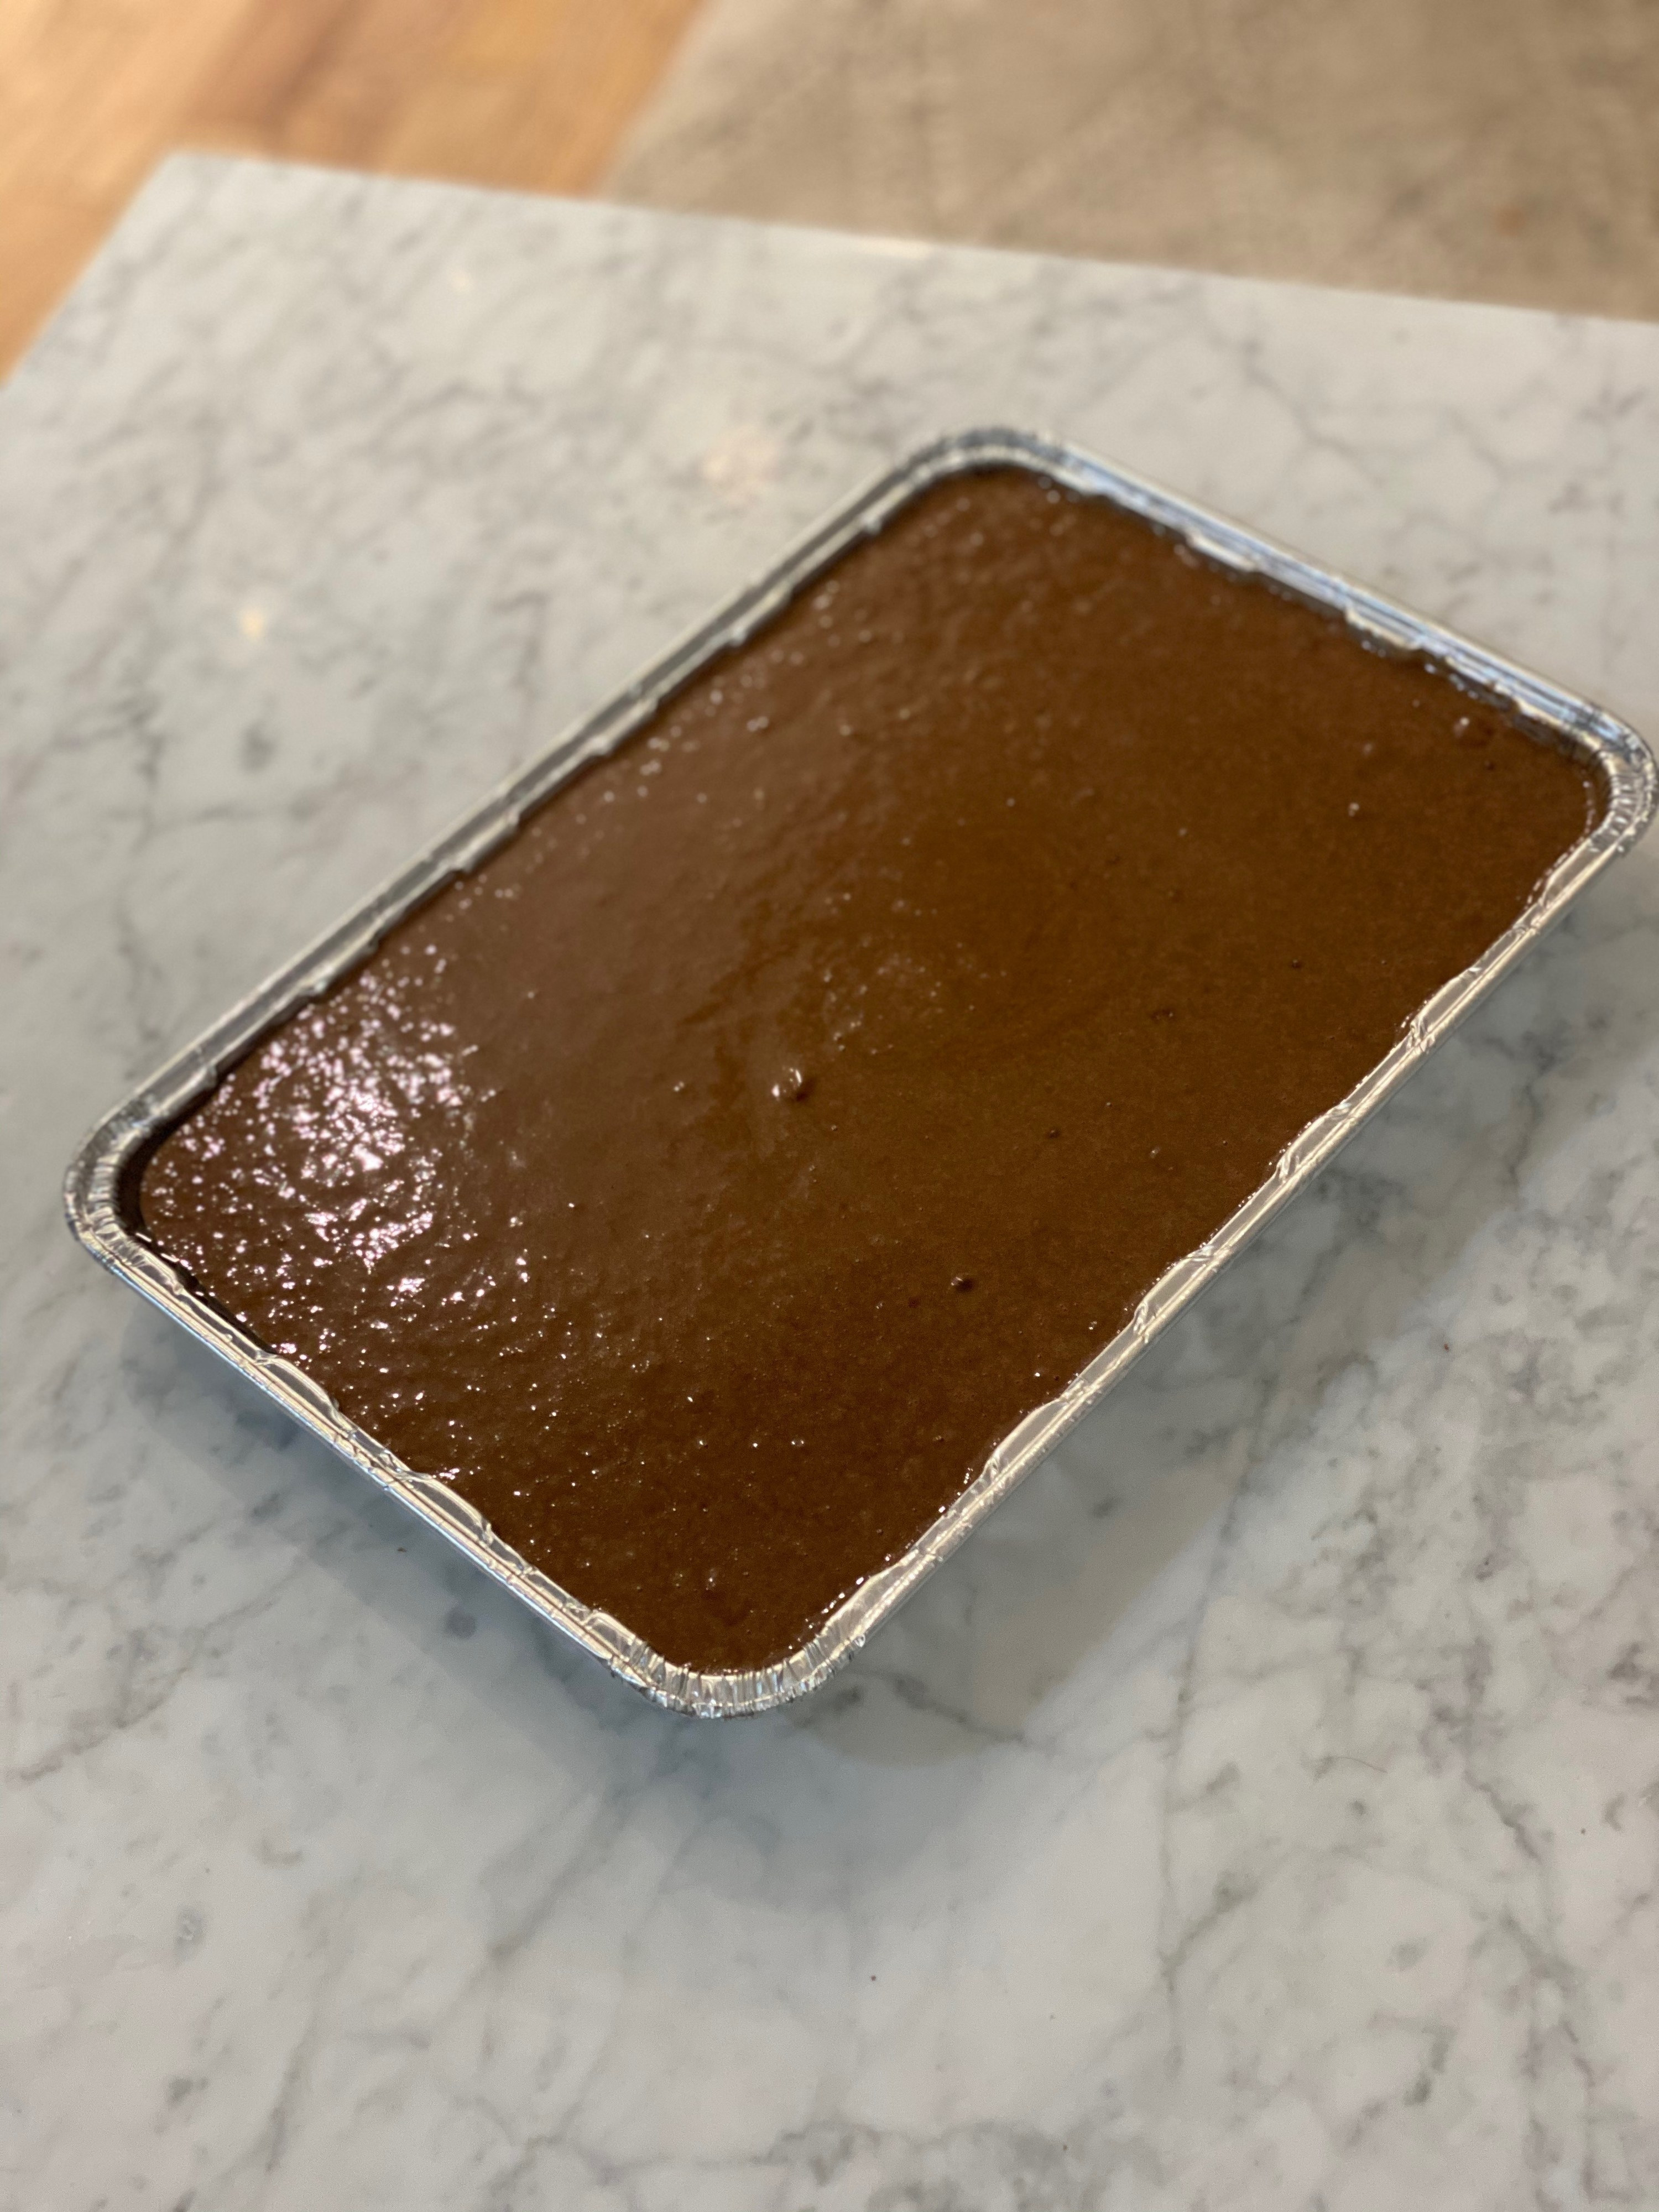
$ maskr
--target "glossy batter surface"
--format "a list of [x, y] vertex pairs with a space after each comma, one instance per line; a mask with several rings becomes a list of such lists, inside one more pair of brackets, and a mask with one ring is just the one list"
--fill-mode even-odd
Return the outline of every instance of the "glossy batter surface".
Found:
[[741, 649], [712, 665], [619, 752], [563, 787], [507, 846], [403, 926], [328, 997], [269, 1036], [161, 1146], [143, 1174], [142, 1214], [159, 1246], [412, 1468], [446, 1475], [526, 1558], [676, 1661], [709, 1670], [760, 1665], [799, 1647], [856, 1583], [904, 1549], [973, 1477], [993, 1445], [1115, 1334], [1146, 1289], [1262, 1182], [1281, 1148], [1383, 1056], [1415, 1008], [1504, 931], [1600, 803], [1590, 773], [1419, 665], [1374, 654], [1327, 617], [1207, 566], [1118, 513], [1005, 469], [936, 487]]

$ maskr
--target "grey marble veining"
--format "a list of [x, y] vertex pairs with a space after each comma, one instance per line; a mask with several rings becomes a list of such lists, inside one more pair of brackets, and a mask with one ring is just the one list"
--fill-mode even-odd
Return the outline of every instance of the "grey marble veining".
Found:
[[571, 2207], [577, 2212], [901, 2212], [1638, 2204], [1659, 2200], [1659, 847], [1634, 854], [852, 1668], [809, 1705], [720, 1729], [656, 1713], [564, 1648], [85, 1260], [62, 1231], [57, 1183], [73, 1142], [116, 1094], [869, 471], [938, 429], [999, 417], [1054, 430], [1242, 516], [1659, 726], [1659, 331], [905, 246], [195, 160], [167, 167], [0, 399], [0, 844], [5, 962], [0, 1820], [0, 2202], [52, 2208]]

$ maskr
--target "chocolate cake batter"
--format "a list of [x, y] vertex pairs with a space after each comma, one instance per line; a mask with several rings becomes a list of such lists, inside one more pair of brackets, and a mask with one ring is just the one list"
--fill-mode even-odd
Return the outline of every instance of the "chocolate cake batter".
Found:
[[143, 1220], [157, 1245], [410, 1467], [449, 1479], [528, 1559], [678, 1662], [714, 1671], [770, 1662], [804, 1644], [857, 1583], [905, 1549], [977, 1473], [992, 1445], [1114, 1335], [1146, 1290], [1261, 1183], [1284, 1146], [1383, 1057], [1414, 1009], [1498, 938], [1600, 805], [1593, 775], [1419, 664], [1367, 650], [1334, 618], [1206, 563], [1119, 512], [1002, 468], [934, 488], [742, 647], [708, 667], [617, 753], [562, 789], [507, 845], [397, 929], [350, 977], [269, 1036], [157, 1149], [142, 1180]]

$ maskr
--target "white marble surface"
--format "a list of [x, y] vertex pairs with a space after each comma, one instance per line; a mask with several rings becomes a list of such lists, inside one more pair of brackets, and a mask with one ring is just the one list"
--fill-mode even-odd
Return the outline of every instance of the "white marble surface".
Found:
[[659, 1714], [554, 1640], [90, 1264], [62, 1229], [57, 1183], [74, 1140], [123, 1087], [875, 465], [939, 428], [1000, 416], [1061, 432], [1336, 561], [1659, 726], [1659, 330], [814, 236], [196, 160], [165, 169], [0, 402], [5, 1218], [0, 2202], [35, 2211], [481, 2208], [481, 2212], [990, 2212], [1626, 2206], [1659, 2202], [1659, 843], [1634, 855], [855, 1666], [809, 1705], [723, 1729]]

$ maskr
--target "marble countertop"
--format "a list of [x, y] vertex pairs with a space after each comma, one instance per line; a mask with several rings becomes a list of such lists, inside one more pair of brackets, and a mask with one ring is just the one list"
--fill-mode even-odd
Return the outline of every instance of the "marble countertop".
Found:
[[133, 1080], [873, 469], [939, 430], [999, 418], [1064, 434], [1348, 568], [1659, 730], [1659, 329], [815, 234], [191, 157], [163, 168], [0, 401], [0, 851], [5, 964], [0, 1812], [0, 2201], [39, 2211], [309, 2212], [318, 2205], [576, 2212], [1282, 2212], [1653, 2203], [1659, 2174], [1659, 840], [1631, 856], [849, 1670], [804, 1705], [723, 1727], [660, 1714], [557, 1641], [72, 1247], [58, 1183], [80, 1133]]

